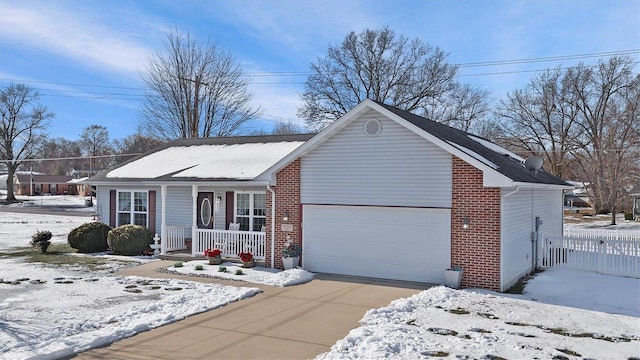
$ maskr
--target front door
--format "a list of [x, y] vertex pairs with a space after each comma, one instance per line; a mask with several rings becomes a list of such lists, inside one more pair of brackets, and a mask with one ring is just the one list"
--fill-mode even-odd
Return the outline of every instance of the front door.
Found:
[[214, 192], [199, 192], [197, 200], [197, 224], [198, 228], [207, 229], [212, 229], [214, 224], [213, 202], [214, 196]]

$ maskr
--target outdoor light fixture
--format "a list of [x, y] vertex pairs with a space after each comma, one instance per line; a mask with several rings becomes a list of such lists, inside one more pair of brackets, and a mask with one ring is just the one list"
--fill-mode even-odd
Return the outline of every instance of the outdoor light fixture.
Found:
[[462, 220], [462, 228], [466, 230], [467, 229], [468, 229], [470, 225], [470, 221], [469, 218], [465, 217]]
[[287, 211], [284, 212], [283, 221], [286, 222], [289, 220], [289, 212]]

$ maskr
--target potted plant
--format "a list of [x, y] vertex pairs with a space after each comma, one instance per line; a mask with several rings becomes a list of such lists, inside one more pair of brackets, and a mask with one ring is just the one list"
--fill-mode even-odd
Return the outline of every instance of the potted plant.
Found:
[[289, 242], [283, 250], [282, 254], [283, 265], [285, 270], [291, 269], [296, 267], [299, 261], [299, 258], [301, 254], [301, 248], [299, 245]]
[[253, 267], [255, 266], [255, 262], [253, 256], [250, 252], [242, 252], [238, 254], [243, 264], [243, 267], [248, 268]]
[[458, 266], [453, 266], [449, 269], [445, 269], [445, 285], [452, 288], [456, 289], [460, 288], [463, 270], [462, 267]]
[[211, 265], [218, 265], [222, 263], [221, 251], [218, 249], [207, 249], [204, 253], [204, 255], [208, 258], [210, 266]]

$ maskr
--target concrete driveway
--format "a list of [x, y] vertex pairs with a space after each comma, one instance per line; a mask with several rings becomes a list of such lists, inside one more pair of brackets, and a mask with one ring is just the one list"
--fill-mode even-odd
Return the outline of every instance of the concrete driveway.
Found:
[[171, 266], [171, 261], [158, 261], [122, 271], [119, 275], [134, 275], [152, 277], [171, 277], [236, 286], [260, 287], [264, 292], [253, 297], [164, 326], [157, 328], [117, 342], [105, 348], [94, 349], [77, 355], [77, 359], [214, 359], [309, 359], [329, 350], [336, 341], [346, 336], [350, 330], [359, 326], [358, 322], [367, 310], [384, 306], [394, 299], [410, 296], [428, 287], [427, 284], [400, 282], [332, 275], [317, 274], [314, 280], [305, 284], [282, 288], [231, 281], [157, 273], [155, 268]]

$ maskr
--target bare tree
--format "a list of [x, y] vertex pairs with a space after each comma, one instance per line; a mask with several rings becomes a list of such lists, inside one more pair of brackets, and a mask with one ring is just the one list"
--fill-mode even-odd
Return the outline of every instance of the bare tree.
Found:
[[367, 29], [359, 34], [352, 32], [348, 34], [340, 46], [329, 46], [328, 54], [311, 65], [312, 73], [305, 82], [305, 90], [302, 96], [303, 104], [298, 110], [298, 116], [304, 118], [309, 128], [317, 130], [322, 128], [335, 120], [364, 100], [369, 99], [384, 103], [412, 112], [423, 111], [433, 106], [433, 99], [444, 99], [444, 94], [453, 91], [456, 87], [455, 79], [457, 67], [446, 62], [447, 55], [441, 49], [432, 47], [418, 39], [409, 40], [403, 36], [396, 37], [395, 33], [386, 27], [378, 30]]
[[576, 68], [567, 70], [566, 81], [573, 94], [572, 103], [578, 110], [580, 118], [579, 127], [578, 147], [573, 153], [582, 171], [580, 175], [587, 179], [591, 185], [588, 189], [597, 209], [605, 209], [611, 211], [611, 224], [616, 225], [615, 213], [622, 205], [626, 193], [625, 188], [629, 186], [639, 174], [638, 161], [640, 154], [640, 75], [633, 73], [634, 61], [628, 57], [613, 57], [606, 61], [600, 61], [596, 68], [581, 65]]
[[0, 160], [4, 161], [8, 170], [6, 202], [16, 202], [13, 186], [13, 175], [23, 161], [32, 157], [38, 143], [45, 138], [44, 132], [49, 120], [55, 116], [47, 108], [39, 103], [39, 94], [23, 84], [11, 84], [6, 88], [0, 90]]
[[118, 139], [114, 140], [114, 145], [116, 153], [120, 155], [118, 162], [125, 161], [132, 158], [138, 154], [145, 153], [154, 148], [163, 144], [163, 141], [156, 138], [143, 136], [142, 134], [138, 133], [139, 134], [130, 135], [122, 139]]
[[573, 159], [569, 153], [575, 146], [575, 138], [577, 131], [578, 111], [572, 100], [574, 95], [568, 87], [560, 68], [548, 70], [532, 79], [528, 85], [522, 90], [516, 90], [508, 94], [506, 100], [502, 100], [495, 113], [502, 119], [501, 126], [510, 148], [535, 155], [542, 156], [550, 172], [555, 175], [561, 177], [569, 175], [567, 169]]
[[33, 164], [33, 170], [47, 174], [60, 175], [64, 175], [70, 172], [72, 168], [78, 169], [82, 167], [83, 161], [79, 141], [71, 141], [64, 138], [52, 138], [42, 141], [38, 148], [36, 157], [39, 159], [61, 159], [59, 160], [40, 161]]
[[640, 172], [640, 75], [633, 73], [635, 63], [628, 57], [613, 57], [608, 60], [601, 60], [596, 67], [581, 65], [564, 70], [556, 69], [547, 71], [534, 79], [524, 89], [511, 92], [495, 113], [502, 118], [502, 129], [512, 147], [543, 156], [555, 175], [573, 178], [590, 184], [587, 189], [596, 211], [606, 210], [612, 213], [611, 223], [615, 225], [615, 213], [622, 206], [626, 193], [626, 188], [633, 184]]
[[486, 116], [489, 112], [489, 92], [467, 84], [454, 83], [451, 89], [437, 96], [432, 97], [423, 107], [424, 116], [435, 121], [441, 122], [453, 127], [461, 130], [478, 134], [487, 128], [485, 125]]
[[145, 95], [145, 102], [142, 109], [141, 127], [149, 136], [167, 140], [178, 138], [187, 138], [225, 136], [235, 134], [246, 121], [256, 118], [259, 114], [259, 109], [254, 109], [249, 105], [253, 95], [248, 92], [247, 86], [249, 81], [231, 54], [221, 50], [215, 45], [210, 43], [200, 46], [190, 35], [175, 30], [167, 34], [166, 51], [152, 56], [146, 72], [142, 74], [142, 79], [149, 89]]
[[94, 124], [84, 128], [80, 136], [79, 144], [84, 154], [89, 157], [89, 161], [87, 164], [90, 170], [97, 169], [103, 169], [107, 168], [113, 164], [113, 159], [106, 155], [113, 155], [113, 148], [110, 142], [108, 131], [106, 127]]

